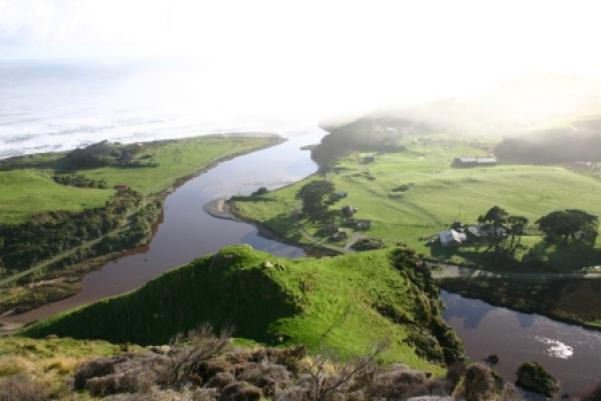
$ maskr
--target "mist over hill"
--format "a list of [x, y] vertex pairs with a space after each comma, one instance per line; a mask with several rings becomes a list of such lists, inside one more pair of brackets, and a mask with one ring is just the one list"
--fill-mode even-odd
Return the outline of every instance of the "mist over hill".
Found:
[[601, 80], [574, 76], [552, 75], [525, 75], [509, 81], [504, 84], [470, 96], [449, 98], [395, 110], [393, 109], [375, 114], [377, 116], [401, 116], [426, 123], [453, 133], [470, 135], [505, 136], [527, 133], [528, 131], [552, 127], [560, 123], [591, 115], [599, 114], [601, 110]]
[[495, 154], [504, 161], [534, 164], [544, 164], [578, 162], [595, 162], [601, 160], [601, 118], [597, 117], [575, 121], [562, 127], [536, 131], [528, 135], [515, 136], [506, 138], [495, 147]]

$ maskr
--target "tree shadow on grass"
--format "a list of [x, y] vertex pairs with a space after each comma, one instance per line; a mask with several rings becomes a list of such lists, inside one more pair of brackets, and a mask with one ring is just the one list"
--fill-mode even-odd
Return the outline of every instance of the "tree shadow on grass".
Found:
[[248, 203], [246, 202], [255, 203], [261, 203], [276, 202], [276, 199], [269, 197], [262, 196], [258, 195], [259, 196], [254, 196], [250, 195], [252, 196], [235, 196], [231, 197], [231, 200], [235, 202], [242, 203]]
[[601, 264], [601, 248], [597, 248], [581, 242], [553, 244], [552, 245], [542, 240], [533, 246], [524, 258], [524, 263], [534, 266], [550, 267], [555, 270], [559, 270], [567, 272], [579, 270], [585, 267], [597, 265]]
[[298, 228], [299, 220], [291, 213], [281, 213], [261, 223], [266, 227], [277, 235], [272, 237], [272, 239], [278, 239], [277, 236], [280, 236], [290, 241], [301, 242], [302, 237]]
[[519, 267], [520, 263], [513, 258], [511, 254], [504, 252], [496, 253], [492, 251], [486, 251], [484, 247], [477, 248], [472, 246], [468, 247], [445, 247], [437, 243], [430, 245], [430, 253], [432, 257], [443, 260], [451, 261], [453, 257], [458, 257], [464, 260], [469, 264], [476, 266], [491, 267], [503, 270], [510, 270]]

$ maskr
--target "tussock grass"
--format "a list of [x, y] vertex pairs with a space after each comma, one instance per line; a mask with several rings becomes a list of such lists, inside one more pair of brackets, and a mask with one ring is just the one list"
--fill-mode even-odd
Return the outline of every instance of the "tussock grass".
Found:
[[[34, 339], [17, 336], [0, 337], [0, 380], [17, 380], [22, 383], [25, 377], [45, 390], [48, 396], [54, 399], [85, 400], [92, 399], [86, 394], [72, 394], [71, 377], [81, 363], [91, 358], [95, 358], [116, 355], [123, 352], [122, 347], [103, 341], [87, 341], [56, 338]], [[133, 351], [137, 347], [132, 347]]]

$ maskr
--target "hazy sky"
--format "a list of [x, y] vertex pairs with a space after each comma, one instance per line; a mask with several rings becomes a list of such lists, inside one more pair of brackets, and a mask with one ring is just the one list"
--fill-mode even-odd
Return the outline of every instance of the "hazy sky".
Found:
[[235, 1], [155, 0], [0, 0], [0, 59], [31, 58], [89, 58], [106, 62], [154, 58], [165, 60], [191, 60], [208, 74], [220, 73], [219, 83], [256, 92], [263, 90], [272, 98], [292, 93], [307, 103], [337, 103], [338, 109], [344, 110], [403, 100], [419, 100], [473, 91], [520, 74], [533, 73], [553, 73], [595, 76], [601, 72], [601, 23], [601, 1], [516, 1], [450, 0], [434, 1], [322, 0], [318, 1], [250, 0]]

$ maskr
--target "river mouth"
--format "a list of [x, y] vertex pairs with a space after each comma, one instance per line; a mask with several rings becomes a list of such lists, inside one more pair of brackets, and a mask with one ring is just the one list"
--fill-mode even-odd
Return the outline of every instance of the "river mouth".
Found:
[[[311, 160], [310, 152], [300, 148], [319, 142], [325, 132], [316, 128], [309, 133], [292, 137], [282, 144], [223, 162], [211, 169], [189, 180], [167, 196], [163, 219], [149, 245], [125, 255], [86, 275], [82, 281], [82, 291], [77, 295], [22, 314], [3, 319], [11, 323], [28, 323], [68, 309], [137, 288], [173, 267], [187, 263], [200, 256], [215, 252], [227, 245], [244, 243], [277, 255], [293, 258], [306, 255], [302, 248], [282, 243], [271, 237], [264, 236], [255, 226], [242, 222], [213, 217], [206, 212], [205, 205], [213, 200], [238, 195], [248, 195], [261, 186], [275, 189], [300, 180], [316, 172], [318, 166]], [[464, 343], [467, 357], [480, 362], [489, 354], [497, 354], [501, 360], [495, 367], [506, 380], [513, 381], [519, 364], [532, 360], [541, 362], [560, 381], [562, 393], [580, 394], [593, 387], [601, 378], [597, 373], [601, 363], [601, 332], [554, 321], [541, 316], [525, 314], [442, 291], [441, 295], [446, 305], [444, 318], [455, 330]]]

